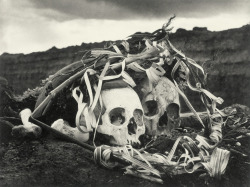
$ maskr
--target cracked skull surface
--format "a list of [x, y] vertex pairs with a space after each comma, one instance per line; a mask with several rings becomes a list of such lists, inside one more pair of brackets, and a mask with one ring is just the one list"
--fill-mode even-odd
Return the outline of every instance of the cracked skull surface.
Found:
[[139, 137], [145, 133], [145, 126], [143, 120], [143, 111], [141, 103], [139, 98], [136, 92], [130, 87], [125, 87], [127, 88], [123, 88], [107, 89], [102, 91], [101, 93], [103, 104], [105, 108], [105, 112], [103, 113], [101, 122], [98, 127], [97, 130], [99, 133], [104, 134], [109, 136], [111, 144], [119, 145], [134, 144], [140, 144]]
[[175, 86], [169, 79], [165, 77], [161, 77], [156, 83], [150, 84], [149, 80], [147, 79], [143, 82], [142, 87], [143, 96], [142, 103], [143, 108], [144, 112], [144, 121], [146, 128], [146, 134], [152, 136], [166, 135], [170, 136], [173, 129], [179, 127], [180, 123], [180, 105], [178, 92], [176, 91]]

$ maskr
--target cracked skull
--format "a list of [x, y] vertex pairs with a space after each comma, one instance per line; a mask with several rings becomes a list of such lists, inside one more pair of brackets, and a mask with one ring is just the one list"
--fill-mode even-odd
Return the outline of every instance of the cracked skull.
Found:
[[178, 93], [175, 88], [174, 84], [169, 79], [165, 77], [161, 77], [156, 84], [150, 85], [148, 79], [143, 81], [142, 88], [143, 95], [142, 104], [144, 112], [144, 121], [146, 128], [146, 134], [153, 136], [166, 135], [171, 135], [171, 131], [176, 128], [180, 126], [180, 110], [179, 97]]
[[102, 134], [108, 135], [110, 139], [110, 143], [118, 145], [135, 144], [140, 144], [139, 137], [145, 133], [145, 126], [143, 120], [143, 111], [141, 103], [139, 98], [136, 92], [130, 87], [125, 87], [127, 88], [123, 88], [107, 89], [102, 91], [101, 93], [103, 104], [105, 108], [105, 111], [102, 116], [101, 124], [98, 126], [97, 131]]

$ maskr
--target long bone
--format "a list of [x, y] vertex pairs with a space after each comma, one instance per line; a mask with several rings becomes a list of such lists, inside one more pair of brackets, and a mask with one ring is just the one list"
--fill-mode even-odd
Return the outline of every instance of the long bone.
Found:
[[62, 119], [59, 119], [52, 123], [51, 127], [63, 133], [64, 134], [66, 134], [75, 139], [81, 142], [86, 142], [89, 138], [89, 133], [87, 132], [83, 133], [85, 132], [80, 132], [77, 127], [73, 128], [74, 127], [70, 127], [68, 123]]
[[12, 128], [12, 135], [15, 137], [23, 137], [27, 136], [30, 137], [39, 138], [41, 135], [42, 131], [41, 127], [38, 126], [30, 122], [29, 123], [29, 118], [31, 115], [31, 110], [27, 108], [27, 109], [22, 110], [19, 115], [20, 115], [23, 125], [19, 125]]

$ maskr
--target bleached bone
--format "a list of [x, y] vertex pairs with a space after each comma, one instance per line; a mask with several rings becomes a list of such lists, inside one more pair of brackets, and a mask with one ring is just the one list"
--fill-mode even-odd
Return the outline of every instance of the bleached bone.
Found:
[[142, 104], [144, 111], [144, 121], [146, 128], [146, 134], [153, 136], [166, 135], [170, 136], [173, 129], [179, 127], [180, 123], [180, 105], [178, 92], [176, 90], [174, 85], [168, 78], [164, 77], [160, 77], [156, 83], [150, 85], [149, 79], [145, 79], [142, 84], [142, 88], [143, 94]]
[[101, 95], [102, 99], [104, 108], [106, 109], [102, 116], [102, 124], [99, 124], [97, 131], [102, 134], [108, 135], [110, 138], [110, 143], [118, 145], [135, 144], [140, 144], [139, 137], [145, 133], [145, 126], [143, 120], [143, 111], [141, 103], [139, 98], [137, 94], [133, 89], [129, 87], [123, 88], [117, 88], [102, 90]]
[[67, 121], [64, 121], [63, 119], [59, 119], [55, 121], [51, 126], [53, 128], [59, 131], [64, 134], [69, 136], [81, 142], [85, 142], [88, 141], [89, 137], [89, 133], [88, 132], [84, 133], [79, 131], [76, 127], [74, 128], [69, 125]]
[[32, 113], [30, 109], [26, 108], [27, 109], [22, 110], [19, 114], [21, 118], [23, 125], [19, 125], [12, 128], [12, 135], [15, 137], [24, 137], [39, 138], [41, 135], [42, 131], [41, 127], [38, 126], [30, 122], [29, 121], [29, 117], [30, 117]]

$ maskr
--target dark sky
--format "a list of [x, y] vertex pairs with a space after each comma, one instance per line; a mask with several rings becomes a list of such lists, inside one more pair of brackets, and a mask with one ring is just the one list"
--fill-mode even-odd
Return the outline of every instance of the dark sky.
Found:
[[0, 55], [4, 52], [15, 53], [27, 53], [46, 50], [54, 46], [59, 48], [66, 47], [70, 45], [79, 45], [83, 42], [96, 42], [106, 40], [111, 40], [124, 39], [125, 37], [138, 31], [147, 32], [152, 32], [162, 26], [171, 16], [175, 14], [176, 18], [173, 22], [174, 31], [179, 28], [191, 29], [196, 26], [205, 27], [213, 31], [239, 27], [250, 23], [250, 0], [0, 0]]
[[250, 12], [250, 0], [71, 0], [73, 1], [67, 0], [30, 0], [39, 9], [44, 9], [46, 8], [55, 10], [68, 15], [70, 18], [68, 19], [77, 18], [83, 18], [87, 19], [91, 18], [98, 19], [113, 19], [117, 20], [124, 19], [137, 19], [160, 18], [164, 18], [168, 17], [173, 14], [176, 14], [177, 16], [189, 18], [194, 17], [208, 17], [212, 15], [214, 16], [223, 13], [227, 13], [231, 14], [239, 12]]

